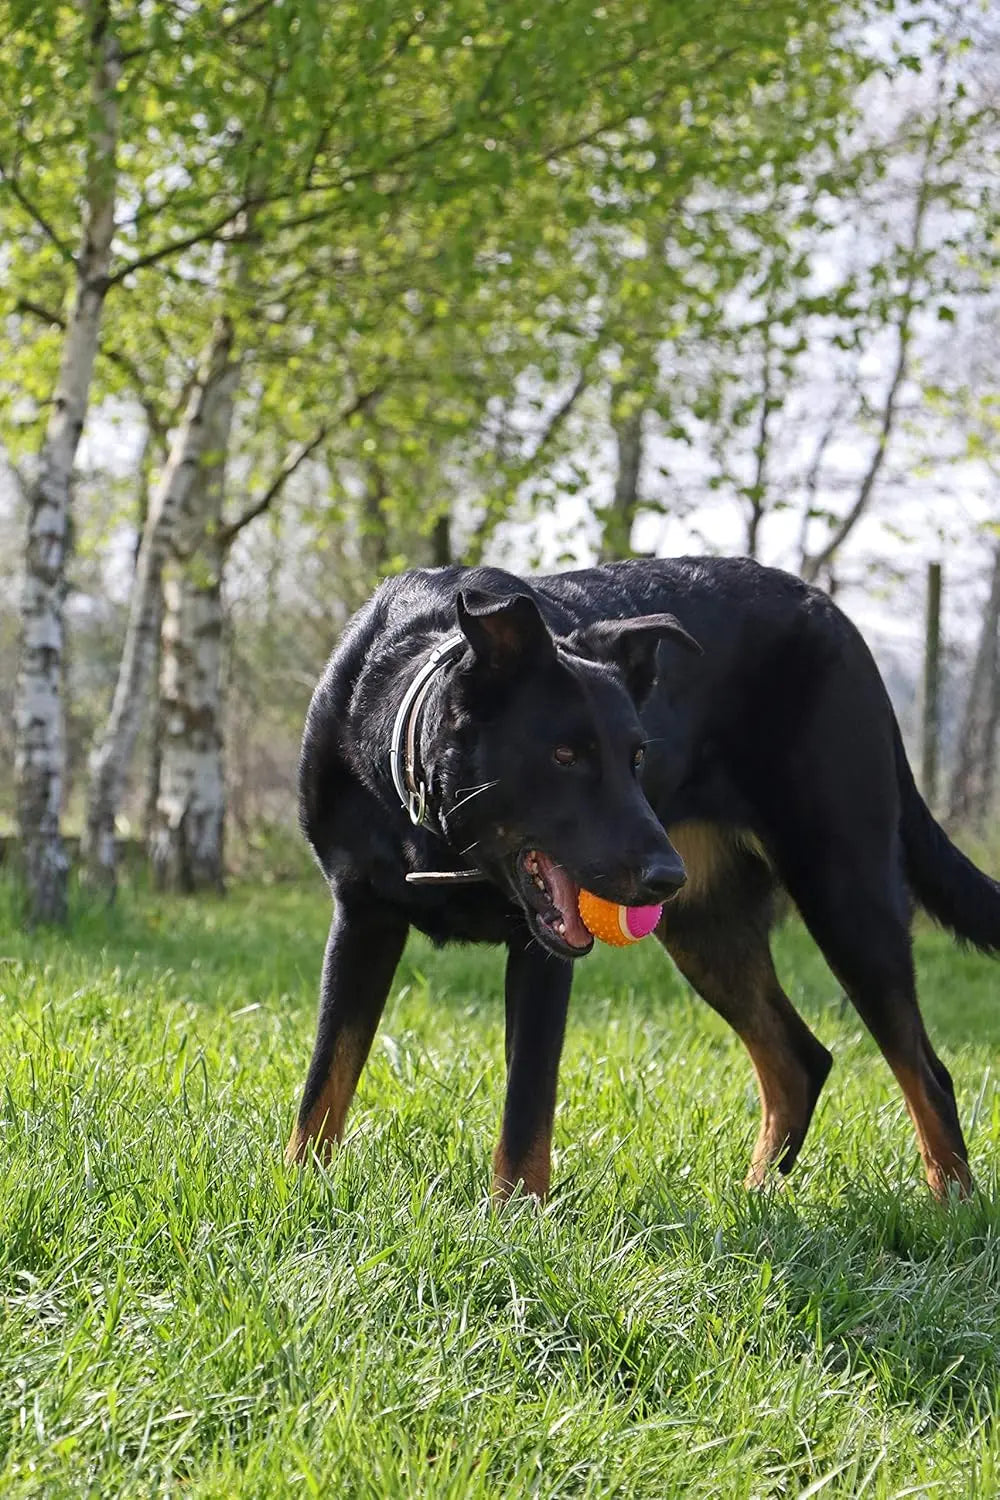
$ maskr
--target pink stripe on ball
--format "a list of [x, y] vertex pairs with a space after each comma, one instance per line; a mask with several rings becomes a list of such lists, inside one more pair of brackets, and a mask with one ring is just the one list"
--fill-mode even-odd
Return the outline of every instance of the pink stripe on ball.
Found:
[[636, 940], [643, 938], [653, 931], [660, 919], [663, 907], [659, 904], [633, 907], [628, 907], [626, 920], [629, 933]]

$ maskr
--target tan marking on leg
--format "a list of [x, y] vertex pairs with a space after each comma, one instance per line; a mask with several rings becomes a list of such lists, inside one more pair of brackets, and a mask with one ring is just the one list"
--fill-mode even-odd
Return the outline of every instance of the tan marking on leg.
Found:
[[504, 1201], [509, 1198], [520, 1183], [526, 1193], [544, 1201], [548, 1194], [551, 1176], [551, 1149], [552, 1133], [550, 1126], [541, 1130], [520, 1162], [515, 1164], [508, 1159], [502, 1140], [498, 1145], [493, 1156], [493, 1197], [498, 1201]]
[[668, 917], [665, 913], [664, 943], [680, 970], [715, 1010], [734, 1028], [747, 1049], [756, 1075], [761, 1107], [761, 1122], [745, 1184], [753, 1189], [763, 1185], [790, 1145], [797, 1153], [806, 1132], [817, 1094], [817, 1084], [789, 1039], [798, 1030], [811, 1036], [780, 986], [766, 941], [756, 951], [746, 954], [736, 973], [718, 972], [702, 952], [684, 949], [678, 941], [670, 938]]
[[906, 1104], [916, 1135], [930, 1189], [938, 1200], [947, 1200], [951, 1189], [957, 1186], [960, 1196], [969, 1197], [973, 1188], [973, 1180], [961, 1146], [932, 1102], [920, 1069], [898, 1064], [890, 1064], [904, 1094]]
[[751, 831], [694, 820], [667, 827], [668, 837], [684, 863], [688, 880], [670, 904], [679, 906], [700, 901], [708, 897], [719, 878], [732, 863], [735, 855], [741, 850], [748, 851], [768, 863], [767, 856], [759, 841]]
[[762, 1187], [789, 1144], [803, 1133], [810, 1114], [811, 1079], [799, 1060], [792, 1054], [778, 1035], [770, 1045], [761, 1038], [743, 1038], [755, 1070], [761, 1107], [761, 1122], [744, 1185], [750, 1188]]
[[342, 1138], [347, 1112], [354, 1094], [369, 1049], [357, 1035], [345, 1031], [338, 1039], [327, 1077], [321, 1092], [305, 1120], [296, 1123], [286, 1149], [285, 1159], [288, 1164], [300, 1163], [308, 1158], [313, 1147], [323, 1160], [329, 1159], [335, 1146]]

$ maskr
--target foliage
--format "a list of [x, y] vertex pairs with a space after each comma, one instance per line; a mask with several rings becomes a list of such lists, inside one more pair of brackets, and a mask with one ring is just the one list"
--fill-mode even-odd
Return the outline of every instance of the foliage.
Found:
[[[119, 221], [99, 394], [132, 391], [164, 432], [221, 296], [242, 324], [238, 341], [248, 357], [246, 426], [272, 448], [336, 413], [354, 390], [396, 386], [378, 432], [392, 452], [402, 448], [396, 502], [420, 514], [420, 494], [401, 483], [413, 460], [478, 427], [489, 400], [509, 399], [526, 373], [545, 386], [560, 381], [578, 345], [590, 360], [592, 301], [616, 278], [624, 306], [649, 305], [660, 289], [627, 271], [651, 214], [663, 222], [696, 182], [732, 185], [761, 162], [795, 155], [802, 135], [830, 130], [859, 61], [831, 35], [846, 5], [782, 0], [719, 12], [708, 30], [687, 4], [598, 8], [572, 0], [538, 19], [531, 5], [459, 0], [425, 13], [397, 3], [370, 10], [353, 5], [239, 8], [202, 0], [179, 11], [123, 9], [119, 18], [125, 59]], [[28, 443], [49, 391], [58, 338], [59, 315], [77, 212], [84, 22], [66, 6], [25, 4], [0, 60], [20, 104], [0, 142], [12, 258], [4, 378], [17, 397], [14, 428], [3, 435], [13, 452]], [[785, 103], [782, 132], [773, 128], [761, 101], [776, 89]]]
[[[893, 192], [915, 143], [898, 125], [897, 97], [924, 98], [931, 62], [952, 66], [945, 139], [963, 150], [940, 201], [964, 206], [944, 254], [922, 263], [913, 294], [968, 329], [968, 285], [991, 274], [983, 251], [995, 229], [982, 131], [992, 129], [987, 88], [976, 72], [993, 55], [988, 20], [937, 3], [774, 0], [705, 13], [685, 1], [600, 8], [575, 0], [540, 15], [528, 5], [462, 0], [419, 13], [402, 4], [246, 6], [199, 0], [183, 7], [112, 5], [124, 52], [119, 226], [85, 464], [94, 474], [75, 515], [78, 654], [69, 659], [81, 735], [98, 719], [108, 676], [84, 663], [96, 619], [116, 624], [131, 530], [143, 503], [134, 428], [148, 424], [155, 470], [220, 304], [237, 323], [241, 385], [228, 472], [227, 524], [253, 511], [301, 445], [319, 441], [269, 519], [238, 542], [226, 585], [236, 613], [232, 661], [247, 668], [234, 722], [284, 712], [288, 751], [272, 782], [290, 808], [294, 721], [337, 627], [380, 571], [444, 558], [532, 561], [587, 557], [602, 525], [610, 421], [640, 409], [649, 417], [640, 489], [647, 516], [719, 515], [708, 544], [746, 545], [730, 507], [804, 513], [821, 529], [837, 513], [843, 474], [837, 464], [810, 490], [810, 454], [846, 392], [856, 405], [839, 450], [870, 436], [878, 393], [872, 372], [905, 289], [905, 254]], [[0, 118], [0, 221], [6, 233], [0, 311], [0, 445], [28, 468], [55, 370], [81, 191], [86, 33], [82, 9], [48, 0], [19, 0], [0, 48], [0, 89], [15, 105]], [[990, 394], [959, 379], [982, 344], [974, 324], [959, 362], [946, 347], [928, 373], [943, 411], [971, 401], [978, 415], [970, 446], [988, 447]], [[774, 344], [770, 463], [756, 473], [764, 328]]]

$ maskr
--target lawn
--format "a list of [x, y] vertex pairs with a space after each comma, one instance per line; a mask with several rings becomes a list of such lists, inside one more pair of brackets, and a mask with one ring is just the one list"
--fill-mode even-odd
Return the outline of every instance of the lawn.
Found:
[[0, 943], [0, 1040], [4, 1061], [0, 1187], [0, 1495], [7, 1496], [499, 1496], [978, 1496], [1000, 1494], [1000, 1213], [998, 1209], [1000, 970], [924, 931], [917, 952], [929, 1030], [953, 1071], [982, 1193], [972, 1203], [940, 1209], [928, 1199], [901, 1099], [887, 1069], [800, 929], [789, 924], [777, 944], [787, 989], [837, 1059], [801, 1162], [787, 1191], [750, 1196], [739, 1187], [758, 1116], [750, 1069], [740, 1044], [686, 987], [651, 941], [623, 954], [605, 950], [580, 964], [564, 1063], [553, 1198], [542, 1211], [523, 1199], [498, 1212], [488, 1201], [488, 1167], [502, 1099], [501, 961], [497, 952], [409, 947], [351, 1117], [349, 1139], [329, 1171], [288, 1172], [280, 1159], [308, 1059], [327, 909], [320, 879], [304, 885], [235, 888], [227, 899], [184, 903], [128, 890], [114, 911], [78, 908], [71, 936], [20, 936], [10, 919]]

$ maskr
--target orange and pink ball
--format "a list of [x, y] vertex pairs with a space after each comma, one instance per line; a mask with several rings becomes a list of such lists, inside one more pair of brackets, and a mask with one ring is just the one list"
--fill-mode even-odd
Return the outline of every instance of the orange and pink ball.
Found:
[[602, 942], [614, 946], [626, 946], [647, 936], [655, 929], [662, 913], [662, 904], [631, 907], [612, 902], [581, 889], [578, 901], [580, 917], [588, 931]]

